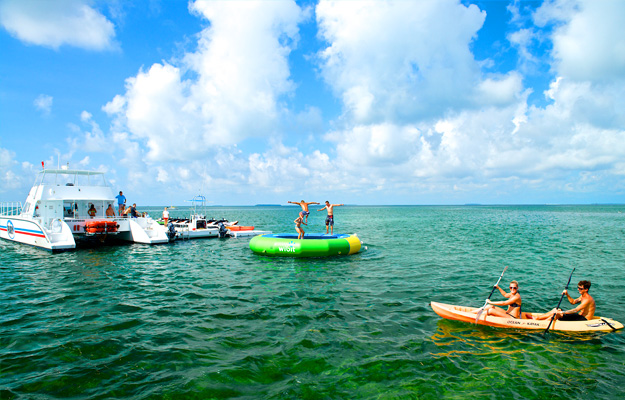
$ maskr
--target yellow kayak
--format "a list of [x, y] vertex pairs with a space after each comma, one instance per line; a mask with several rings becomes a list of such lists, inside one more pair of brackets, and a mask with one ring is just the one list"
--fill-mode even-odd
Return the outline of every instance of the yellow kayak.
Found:
[[[610, 331], [623, 329], [623, 324], [610, 318], [596, 316], [592, 319], [587, 321], [564, 321], [554, 320], [551, 324], [550, 330], [558, 331], [579, 332]], [[477, 324], [495, 327], [521, 329], [546, 330], [551, 320], [536, 320], [535, 317], [542, 313], [523, 313], [523, 319], [508, 318], [504, 318], [493, 316], [486, 316], [485, 312], [481, 314]], [[476, 313], [477, 307], [468, 307], [432, 302], [429, 304], [435, 312], [442, 318], [472, 323], [475, 323]]]

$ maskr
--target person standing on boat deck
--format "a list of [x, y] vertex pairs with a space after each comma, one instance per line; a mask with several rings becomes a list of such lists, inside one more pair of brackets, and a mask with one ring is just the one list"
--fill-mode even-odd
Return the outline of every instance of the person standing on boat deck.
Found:
[[325, 203], [325, 207], [321, 209], [317, 210], [318, 211], [322, 211], [327, 208], [327, 215], [325, 223], [326, 225], [326, 234], [328, 234], [328, 230], [330, 227], [332, 235], [333, 233], [333, 227], [334, 223], [333, 212], [333, 207], [338, 206], [344, 206], [344, 204], [331, 204], [326, 199]]
[[90, 207], [88, 211], [88, 215], [92, 218], [94, 218], [97, 212], [97, 211], [94, 205], [92, 204], [90, 204]]
[[301, 205], [300, 206], [302, 207], [302, 211], [298, 214], [303, 217], [305, 216], [306, 218], [306, 226], [309, 213], [308, 206], [311, 204], [321, 204], [317, 202], [306, 202], [303, 200], [299, 201], [301, 202], [296, 202], [288, 201], [288, 203]]
[[[522, 302], [520, 294], [518, 290], [518, 281], [514, 280], [510, 282], [509, 290], [510, 288], [510, 293], [506, 292], [497, 285], [495, 287], [500, 291], [501, 295], [507, 298], [507, 300], [498, 302], [494, 302], [489, 299], [486, 301], [489, 305], [483, 310], [486, 312], [486, 316], [491, 315], [503, 318], [513, 318], [518, 319], [522, 317], [521, 308]], [[508, 306], [507, 310], [494, 306]], [[473, 311], [477, 314], [479, 309]]]
[[300, 215], [294, 220], [295, 226], [295, 228], [298, 234], [298, 239], [304, 239], [305, 232], [303, 230], [301, 226], [301, 224], [307, 225], [307, 223], [304, 223], [302, 214], [300, 212]]
[[164, 226], [167, 226], [168, 224], [169, 214], [167, 206], [166, 208], [165, 206], [162, 216], [164, 222]]
[[124, 213], [125, 205], [126, 201], [126, 197], [123, 195], [122, 191], [120, 191], [118, 196], [116, 196], [116, 197], [118, 201], [118, 212], [121, 217]]
[[580, 304], [575, 308], [570, 310], [564, 311], [560, 309], [554, 309], [549, 312], [534, 318], [538, 320], [550, 319], [555, 313], [555, 319], [562, 321], [584, 321], [593, 319], [596, 307], [595, 300], [589, 293], [591, 282], [586, 280], [582, 280], [578, 284], [577, 288], [581, 295], [578, 299], [574, 299], [569, 295], [566, 289], [561, 293], [566, 295], [568, 300], [572, 304]]
[[116, 216], [112, 204], [109, 204], [107, 209], [106, 212], [106, 216], [109, 217], [114, 217]]

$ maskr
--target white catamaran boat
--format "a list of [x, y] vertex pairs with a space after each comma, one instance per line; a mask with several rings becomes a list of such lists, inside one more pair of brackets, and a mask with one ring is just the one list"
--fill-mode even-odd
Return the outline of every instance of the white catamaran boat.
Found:
[[77, 242], [95, 239], [102, 241], [113, 238], [125, 241], [148, 244], [168, 243], [165, 228], [149, 217], [128, 218], [116, 216], [106, 217], [107, 206], [116, 204], [113, 191], [102, 172], [62, 169], [43, 169], [39, 174], [24, 204], [18, 202], [0, 204], [0, 238], [45, 249], [53, 252], [74, 249]]

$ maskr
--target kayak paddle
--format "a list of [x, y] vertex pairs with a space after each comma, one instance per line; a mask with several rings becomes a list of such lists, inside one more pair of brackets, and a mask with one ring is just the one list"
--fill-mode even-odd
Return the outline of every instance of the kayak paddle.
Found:
[[[548, 326], [547, 327], [544, 333], [546, 333], [548, 332], [553, 321], [555, 317], [556, 313], [554, 312]], [[575, 270], [575, 268], [574, 268], [569, 277], [568, 281], [566, 285], [565, 290], [568, 290], [568, 287], [570, 283], [572, 276]], [[560, 300], [557, 306], [556, 305], [556, 310], [560, 308], [561, 303], [565, 295], [566, 294], [562, 293]]]
[[496, 284], [494, 285], [488, 298], [484, 305], [479, 309], [477, 314], [476, 316], [475, 323], [477, 324], [478, 321], [481, 314], [488, 303], [488, 301], [491, 297], [499, 283], [508, 267], [506, 265]]

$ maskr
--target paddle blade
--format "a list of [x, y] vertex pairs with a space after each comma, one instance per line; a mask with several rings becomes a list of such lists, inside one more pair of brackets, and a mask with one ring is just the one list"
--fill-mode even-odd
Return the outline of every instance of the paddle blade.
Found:
[[477, 324], [479, 320], [481, 313], [485, 310], [482, 308], [480, 308], [476, 316], [475, 320], [475, 324]]

